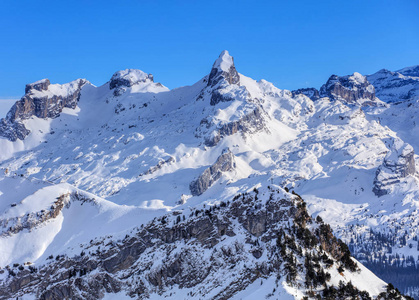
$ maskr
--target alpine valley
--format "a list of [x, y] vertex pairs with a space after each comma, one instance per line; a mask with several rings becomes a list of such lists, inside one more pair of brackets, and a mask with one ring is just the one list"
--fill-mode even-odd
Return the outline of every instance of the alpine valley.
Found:
[[237, 72], [233, 58], [224, 50], [204, 77], [193, 85], [170, 90], [154, 80], [153, 75], [134, 69], [117, 71], [105, 85], [97, 87], [84, 78], [65, 84], [55, 84], [46, 79], [26, 85], [24, 96], [12, 106], [0, 123], [0, 299], [400, 299], [419, 298], [419, 185], [417, 152], [419, 147], [419, 66], [394, 71], [384, 70], [366, 76], [356, 73], [346, 76], [332, 75], [320, 89], [306, 88], [293, 91], [283, 90], [264, 80], [256, 81]]

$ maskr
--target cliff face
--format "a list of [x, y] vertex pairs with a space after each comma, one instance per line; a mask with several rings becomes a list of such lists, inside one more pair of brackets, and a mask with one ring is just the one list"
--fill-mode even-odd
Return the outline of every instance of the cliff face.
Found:
[[[306, 210], [304, 201], [297, 195], [285, 194], [279, 190], [269, 188], [264, 192], [257, 191], [237, 195], [229, 202], [201, 209], [193, 209], [189, 215], [178, 211], [155, 219], [144, 227], [135, 229], [121, 241], [116, 241], [92, 240], [77, 257], [58, 256], [45, 265], [38, 268], [23, 266], [5, 269], [9, 274], [0, 287], [0, 299], [7, 299], [31, 294], [40, 299], [100, 299], [107, 293], [123, 293], [143, 300], [154, 294], [191, 299], [201, 298], [212, 299], [228, 299], [259, 279], [263, 280], [273, 275], [279, 279], [284, 275], [288, 286], [300, 285], [298, 277], [303, 278], [307, 271], [322, 274], [323, 279], [306, 278], [306, 285], [313, 288], [320, 286], [316, 293], [320, 296], [330, 292], [322, 287], [323, 281], [333, 285], [329, 272], [338, 269], [348, 275], [358, 270], [358, 266], [350, 257], [346, 246], [334, 237], [329, 227], [320, 220], [315, 221], [310, 218]], [[328, 263], [327, 270], [309, 263], [301, 264], [298, 262], [305, 259], [321, 259]], [[82, 201], [79, 194], [70, 196]], [[351, 292], [362, 293], [356, 288]], [[282, 289], [277, 280], [277, 289]]]
[[191, 182], [190, 186], [190, 190], [193, 196], [198, 196], [202, 194], [216, 181], [222, 176], [223, 172], [228, 172], [233, 170], [236, 166], [234, 159], [234, 156], [229, 149], [225, 149], [221, 155], [217, 159], [215, 163], [204, 171], [195, 181]]
[[26, 85], [24, 96], [12, 106], [6, 117], [0, 121], [0, 135], [12, 141], [16, 141], [18, 139], [23, 140], [30, 132], [23, 123], [23, 121], [34, 117], [45, 119], [58, 117], [64, 108], [69, 108], [73, 109], [76, 107], [81, 94], [82, 87], [88, 82], [83, 79], [79, 79], [70, 83], [62, 85], [51, 85], [49, 79], [45, 79], [34, 83]]
[[266, 129], [265, 124], [265, 117], [262, 108], [256, 107], [255, 109], [238, 120], [226, 123], [219, 126], [216, 129], [210, 136], [206, 137], [205, 141], [205, 145], [211, 147], [216, 146], [224, 137], [232, 135], [239, 132], [243, 134], [250, 133], [254, 133]]
[[233, 56], [232, 58], [227, 51], [223, 51], [218, 58], [214, 63], [208, 78], [207, 86], [211, 91], [211, 96], [210, 105], [214, 106], [221, 102], [226, 102], [233, 101], [236, 97], [236, 93], [245, 93], [246, 89], [243, 87], [240, 88], [240, 76], [235, 68]]
[[333, 75], [328, 79], [327, 83], [323, 85], [320, 89], [320, 97], [328, 97], [334, 100], [338, 100], [343, 102], [347, 104], [359, 104], [362, 106], [385, 106], [380, 100], [376, 98], [374, 86], [368, 82], [367, 78], [356, 72], [352, 75], [348, 76], [341, 76]]
[[294, 90], [293, 89], [292, 94], [294, 98], [296, 95], [302, 94], [314, 101], [320, 99], [320, 95], [319, 91], [315, 88], [301, 88], [303, 89]]
[[415, 166], [414, 151], [413, 147], [397, 138], [393, 143], [381, 166], [377, 170], [374, 182], [373, 192], [378, 196], [382, 196], [391, 192], [393, 185], [399, 183], [404, 178], [410, 175], [415, 175]]

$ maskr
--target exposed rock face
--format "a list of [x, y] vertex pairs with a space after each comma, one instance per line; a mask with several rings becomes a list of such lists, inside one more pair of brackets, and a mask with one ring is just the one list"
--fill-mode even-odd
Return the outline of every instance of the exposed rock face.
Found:
[[373, 85], [369, 83], [365, 76], [364, 76], [356, 72], [352, 75], [348, 76], [342, 76], [332, 75], [328, 80], [326, 84], [321, 87], [320, 92], [320, 97], [328, 97], [333, 100], [338, 100], [343, 102], [347, 104], [359, 104], [363, 106], [379, 106], [381, 101], [376, 98], [375, 93], [375, 89]]
[[163, 166], [168, 165], [169, 165], [175, 162], [175, 158], [171, 156], [171, 157], [167, 158], [169, 159], [158, 161], [160, 162], [156, 165], [150, 168], [145, 172], [140, 174], [139, 176], [143, 176], [152, 174], [157, 171], [161, 169]]
[[226, 102], [234, 100], [236, 93], [246, 89], [244, 87], [238, 91], [234, 90], [240, 85], [240, 77], [235, 67], [233, 57], [229, 55], [228, 51], [223, 51], [213, 65], [212, 69], [208, 78], [207, 86], [212, 89], [212, 97], [211, 95], [210, 105], [215, 105], [221, 102]]
[[218, 157], [216, 161], [212, 166], [208, 168], [194, 181], [190, 185], [190, 190], [193, 196], [198, 196], [202, 194], [216, 181], [222, 176], [223, 172], [228, 172], [232, 170], [236, 167], [234, 156], [229, 149], [225, 149], [222, 154]]
[[299, 94], [302, 94], [308, 97], [312, 100], [314, 101], [319, 99], [320, 98], [320, 94], [318, 90], [315, 88], [303, 88], [301, 89], [300, 89], [292, 91], [292, 96], [294, 97]]
[[[8, 269], [10, 275], [5, 277], [0, 286], [0, 299], [8, 299], [30, 295], [34, 296], [38, 299], [102, 299], [105, 293], [122, 292], [131, 297], [139, 299], [147, 299], [154, 294], [172, 296], [173, 288], [188, 289], [188, 299], [227, 299], [245, 288], [259, 278], [267, 278], [273, 275], [288, 277], [290, 271], [285, 262], [295, 256], [304, 261], [303, 252], [298, 254], [297, 248], [304, 249], [312, 255], [316, 253], [321, 254], [336, 268], [342, 265], [347, 273], [345, 258], [351, 260], [344, 245], [333, 236], [328, 226], [318, 223], [311, 232], [305, 224], [314, 222], [309, 216], [302, 201], [299, 197], [282, 196], [280, 191], [272, 190], [262, 195], [257, 191], [238, 195], [230, 202], [204, 210], [195, 210], [188, 216], [178, 212], [155, 219], [143, 228], [134, 230], [121, 242], [104, 244], [104, 240], [94, 241], [84, 247], [84, 254], [72, 257], [58, 256], [39, 269]], [[295, 272], [300, 276], [306, 273], [305, 266], [301, 265], [301, 271]], [[293, 225], [294, 231], [287, 227], [290, 221]], [[310, 239], [310, 243], [304, 242]], [[243, 260], [246, 264], [243, 268]]]
[[62, 85], [51, 85], [49, 79], [45, 79], [26, 86], [25, 90], [26, 94], [12, 106], [6, 117], [0, 121], [0, 136], [7, 137], [10, 141], [23, 140], [30, 132], [21, 121], [34, 117], [43, 118], [57, 118], [65, 107], [74, 109], [76, 107], [81, 94], [81, 89], [88, 82], [83, 79], [79, 79], [70, 83]]
[[217, 128], [216, 133], [211, 136], [205, 139], [205, 145], [211, 147], [216, 146], [223, 137], [232, 135], [238, 132], [245, 133], [254, 133], [265, 129], [265, 123], [262, 108], [256, 107], [253, 111], [245, 116], [239, 120], [227, 123]]
[[239, 84], [240, 78], [234, 64], [234, 58], [229, 55], [228, 51], [224, 50], [219, 57], [214, 63], [208, 79], [208, 86], [214, 87], [216, 85], [225, 80], [229, 84]]
[[412, 99], [419, 99], [419, 77], [415, 76], [419, 76], [416, 72], [419, 68], [419, 67], [412, 67], [403, 69], [398, 72], [394, 72], [384, 69], [381, 70], [371, 75], [367, 76], [368, 80], [375, 86], [377, 96], [382, 100], [389, 103], [393, 102], [404, 101]]
[[[86, 197], [84, 194], [74, 193], [64, 194], [57, 198], [51, 206], [44, 209], [40, 211], [28, 213], [15, 217], [7, 219], [0, 220], [0, 238], [6, 236], [10, 236], [24, 230], [30, 230], [48, 221], [57, 217], [65, 207], [70, 207], [71, 203], [78, 201], [84, 203], [94, 203], [94, 199]], [[15, 209], [19, 210], [20, 207], [16, 206], [9, 209]]]
[[65, 204], [69, 203], [69, 195], [63, 195], [58, 198], [50, 208], [37, 212], [28, 213], [24, 215], [10, 219], [4, 219], [0, 220], [0, 237], [8, 235], [12, 235], [17, 233], [23, 230], [30, 230], [35, 227], [51, 219], [56, 218], [63, 208]]
[[18, 139], [23, 140], [30, 132], [22, 123], [18, 122], [8, 122], [8, 120], [4, 118], [0, 120], [0, 136], [2, 136], [10, 140], [11, 141], [15, 141]]
[[392, 186], [400, 182], [400, 179], [415, 174], [415, 168], [414, 151], [413, 147], [399, 139], [395, 139], [393, 144], [390, 150], [386, 156], [382, 165], [377, 169], [376, 176], [374, 182], [373, 192], [379, 197], [389, 193], [392, 191]]
[[152, 74], [148, 74], [140, 70], [136, 69], [126, 69], [114, 73], [109, 82], [109, 87], [113, 92], [114, 96], [119, 96], [125, 93], [130, 88], [136, 92], [152, 92], [152, 93], [164, 91], [168, 91], [169, 89], [160, 83], [155, 83], [154, 78]]
[[28, 84], [26, 85], [25, 90], [25, 94], [29, 93], [32, 89], [35, 90], [40, 91], [44, 91], [48, 90], [49, 85], [51, 84], [49, 80], [50, 79], [44, 79], [39, 81], [38, 81], [34, 83]]
[[110, 82], [110, 89], [113, 89], [121, 86], [130, 87], [137, 83], [149, 81], [154, 82], [153, 76], [152, 74], [148, 74], [140, 70], [134, 69], [126, 69], [117, 72], [112, 75]]

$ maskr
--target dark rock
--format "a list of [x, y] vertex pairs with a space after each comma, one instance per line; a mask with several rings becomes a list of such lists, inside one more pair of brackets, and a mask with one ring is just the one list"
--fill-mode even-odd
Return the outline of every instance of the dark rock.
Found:
[[292, 96], [294, 97], [298, 95], [298, 94], [302, 94], [306, 96], [312, 100], [314, 101], [319, 99], [320, 98], [320, 94], [318, 90], [314, 88], [304, 88], [300, 89], [292, 91]]
[[68, 89], [67, 93], [48, 95], [42, 93], [42, 91], [48, 90], [50, 83], [48, 79], [45, 79], [34, 83], [26, 85], [25, 89], [26, 93], [23, 97], [12, 106], [6, 117], [0, 121], [0, 136], [5, 137], [11, 141], [15, 141], [18, 139], [23, 140], [30, 132], [24, 125], [22, 121], [32, 117], [36, 117], [44, 119], [49, 118], [57, 118], [65, 107], [74, 109], [79, 101], [82, 87], [88, 82], [83, 79], [79, 79], [63, 86]]
[[[0, 287], [0, 299], [11, 299], [31, 294], [40, 299], [101, 299], [105, 293], [117, 293], [123, 291], [132, 298], [149, 299], [154, 294], [162, 295], [176, 289], [191, 288], [192, 296], [197, 299], [204, 298], [211, 292], [216, 291], [216, 295], [210, 299], [228, 299], [259, 279], [284, 273], [283, 265], [286, 258], [281, 256], [278, 245], [285, 246], [289, 255], [302, 258], [295, 249], [304, 246], [305, 251], [318, 252], [323, 251], [335, 259], [341, 258], [346, 247], [334, 237], [328, 225], [315, 226], [311, 229], [303, 225], [312, 221], [300, 197], [288, 195], [286, 199], [280, 197], [280, 190], [270, 190], [269, 200], [258, 200], [256, 192], [236, 195], [229, 203], [212, 209], [196, 210], [185, 220], [175, 223], [179, 213], [172, 213], [155, 219], [145, 226], [133, 232], [121, 242], [103, 245], [99, 242], [84, 246], [85, 256], [63, 257], [58, 260], [52, 260], [37, 271], [36, 276], [25, 273], [18, 273], [2, 280]], [[290, 223], [297, 232], [302, 230], [316, 243], [308, 248], [298, 239], [290, 228]], [[246, 245], [246, 241], [255, 241], [255, 237], [257, 242], [250, 250]], [[83, 201], [83, 195], [76, 194], [71, 197]], [[306, 271], [302, 265], [299, 277]], [[250, 253], [257, 261], [248, 258]], [[102, 246], [100, 252], [97, 246]], [[263, 259], [265, 252], [267, 259]]]
[[266, 128], [263, 113], [262, 107], [256, 107], [253, 111], [245, 116], [239, 120], [227, 123], [222, 125], [216, 130], [217, 132], [216, 134], [206, 138], [205, 141], [205, 145], [211, 147], [217, 145], [220, 140], [226, 136], [229, 136], [241, 131], [242, 134], [249, 133], [254, 133], [262, 130]]
[[152, 174], [158, 170], [160, 170], [163, 166], [168, 165], [170, 165], [174, 163], [175, 161], [174, 157], [170, 156], [168, 159], [159, 161], [159, 162], [157, 165], [150, 168], [145, 172], [140, 174], [139, 176], [143, 176], [147, 175]]
[[50, 83], [49, 79], [45, 79], [38, 81], [34, 83], [28, 84], [26, 85], [25, 90], [25, 94], [29, 93], [32, 89], [39, 91], [44, 91], [48, 90]]
[[333, 100], [338, 100], [343, 102], [347, 104], [360, 104], [363, 106], [378, 106], [380, 101], [376, 98], [375, 93], [375, 89], [373, 85], [369, 83], [365, 76], [355, 72], [353, 75], [347, 76], [342, 76], [332, 75], [328, 80], [326, 84], [321, 87], [320, 92], [320, 97], [328, 97]]
[[109, 85], [109, 89], [114, 89], [114, 95], [117, 96], [122, 95], [126, 90], [128, 88], [136, 84], [148, 82], [154, 82], [153, 74], [148, 74], [140, 70], [134, 69], [126, 69], [117, 72], [112, 75]]
[[205, 192], [210, 186], [222, 176], [223, 172], [227, 172], [233, 170], [236, 166], [234, 156], [229, 149], [225, 149], [221, 155], [217, 159], [215, 163], [210, 167], [205, 170], [195, 181], [191, 182], [190, 187], [191, 194], [195, 196], [198, 196]]
[[218, 59], [214, 63], [208, 79], [208, 86], [213, 87], [218, 84], [224, 81], [229, 84], [235, 84], [239, 85], [240, 78], [234, 64], [234, 58], [229, 55], [228, 51], [224, 50], [220, 55]]
[[234, 100], [236, 96], [234, 92], [241, 92], [246, 90], [244, 86], [240, 90], [229, 89], [230, 85], [234, 85], [238, 88], [240, 84], [240, 77], [235, 67], [233, 57], [231, 57], [227, 51], [223, 51], [218, 58], [214, 63], [208, 78], [207, 86], [211, 92], [211, 96], [210, 105], [214, 106], [215, 105], [221, 102], [228, 102]]
[[381, 166], [377, 169], [374, 183], [373, 192], [379, 197], [390, 193], [393, 185], [399, 183], [402, 178], [415, 174], [415, 166], [414, 151], [413, 147], [397, 138], [393, 143]]

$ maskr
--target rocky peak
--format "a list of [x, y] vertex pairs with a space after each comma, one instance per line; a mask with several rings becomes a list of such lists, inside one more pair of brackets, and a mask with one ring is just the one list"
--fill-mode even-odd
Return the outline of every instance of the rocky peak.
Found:
[[160, 83], [155, 83], [154, 79], [152, 74], [148, 74], [140, 70], [134, 69], [126, 69], [117, 72], [113, 74], [109, 83], [109, 87], [113, 92], [114, 96], [119, 96], [125, 93], [129, 88], [133, 92], [154, 92], [167, 91], [168, 89]]
[[22, 122], [34, 116], [43, 119], [58, 117], [65, 107], [74, 109], [76, 107], [80, 97], [82, 87], [89, 82], [83, 79], [79, 79], [63, 85], [57, 84], [51, 84], [47, 78], [25, 86], [25, 95], [12, 106], [6, 117], [0, 121], [0, 136], [7, 138], [11, 141], [15, 141], [18, 139], [23, 140], [30, 132]]
[[112, 89], [117, 88], [122, 86], [126, 87], [130, 87], [136, 84], [149, 81], [154, 82], [153, 76], [152, 74], [148, 74], [140, 70], [136, 69], [126, 69], [117, 72], [113, 74], [111, 78], [109, 87]]
[[25, 88], [25, 94], [29, 93], [32, 89], [39, 91], [46, 91], [50, 85], [51, 84], [49, 79], [43, 79], [41, 80], [40, 80], [30, 84], [27, 84]]
[[369, 83], [366, 77], [357, 72], [347, 76], [342, 76], [332, 75], [328, 80], [326, 84], [321, 87], [320, 92], [320, 97], [328, 97], [333, 100], [338, 100], [343, 102], [347, 104], [358, 104], [362, 106], [381, 106], [382, 104], [380, 100], [376, 98], [375, 93], [375, 89], [373, 85]]
[[208, 79], [208, 86], [212, 87], [223, 81], [229, 84], [235, 84], [239, 85], [240, 78], [238, 73], [235, 67], [233, 57], [229, 55], [228, 51], [224, 50], [217, 59], [214, 63]]
[[210, 105], [215, 105], [221, 102], [228, 102], [238, 98], [244, 99], [248, 96], [248, 92], [244, 86], [240, 86], [240, 76], [235, 68], [234, 61], [233, 57], [229, 55], [228, 51], [224, 50], [220, 55], [214, 63], [211, 71], [208, 77], [208, 81], [207, 86], [208, 90], [211, 94]]

